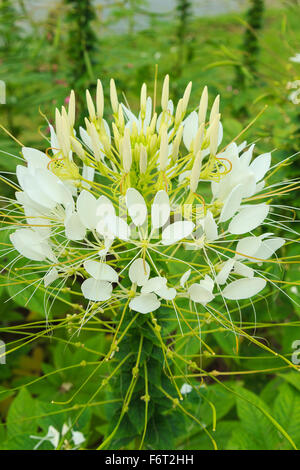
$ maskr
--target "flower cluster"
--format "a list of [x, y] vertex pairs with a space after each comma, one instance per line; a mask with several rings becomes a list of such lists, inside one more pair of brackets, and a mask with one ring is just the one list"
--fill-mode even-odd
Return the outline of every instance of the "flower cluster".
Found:
[[16, 251], [32, 264], [46, 290], [53, 290], [54, 296], [69, 279], [82, 278], [81, 291], [91, 315], [123, 304], [133, 311], [144, 314], [156, 311], [163, 305], [170, 306], [176, 315], [185, 301], [195, 313], [199, 305], [212, 314], [213, 301], [226, 306], [227, 300], [249, 299], [264, 290], [267, 280], [261, 267], [286, 241], [261, 228], [274, 225], [270, 216], [270, 204], [264, 202], [265, 176], [271, 165], [270, 152], [253, 158], [254, 145], [232, 143], [220, 150], [223, 134], [219, 110], [220, 100], [217, 96], [208, 115], [208, 92], [205, 86], [197, 109], [187, 114], [192, 84], [188, 85], [176, 107], [169, 98], [169, 77], [165, 76], [159, 112], [157, 103], [148, 96], [146, 84], [141, 87], [139, 115], [135, 115], [125, 103], [120, 103], [114, 81], [110, 82], [111, 123], [104, 118], [104, 97], [102, 85], [98, 79], [95, 105], [90, 93], [86, 93], [88, 113], [84, 128], [75, 129], [75, 94], [71, 92], [68, 109], [56, 110], [55, 129], [50, 123], [51, 139], [45, 152], [26, 147], [21, 150], [26, 164], [17, 166], [18, 187], [10, 216], [18, 223], [9, 237]]

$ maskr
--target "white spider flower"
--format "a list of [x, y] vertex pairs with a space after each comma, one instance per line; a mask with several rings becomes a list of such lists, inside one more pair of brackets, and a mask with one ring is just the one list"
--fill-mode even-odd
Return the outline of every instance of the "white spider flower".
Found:
[[293, 90], [288, 96], [288, 100], [292, 102], [294, 104], [299, 104], [300, 102], [300, 80], [296, 80], [292, 82], [288, 82], [286, 87], [288, 90], [293, 89]]
[[154, 110], [152, 100], [144, 83], [140, 95], [140, 110], [136, 115], [118, 99], [115, 83], [111, 81], [110, 92], [113, 115], [111, 123], [104, 120], [104, 97], [101, 82], [97, 83], [96, 106], [91, 95], [87, 93], [88, 116], [85, 120], [85, 129], [75, 130], [75, 100], [73, 92], [68, 110], [56, 111], [56, 128], [51, 127], [50, 147], [44, 152], [24, 147], [22, 151], [27, 166], [17, 166], [17, 177], [20, 187], [15, 200], [10, 199], [7, 214], [15, 223], [9, 225], [11, 243], [18, 254], [7, 266], [11, 265], [21, 258], [27, 258], [29, 266], [37, 266], [40, 278], [32, 282], [39, 287], [41, 282], [48, 295], [57, 295], [66, 283], [82, 278], [81, 291], [88, 312], [104, 312], [113, 305], [116, 310], [127, 306], [134, 312], [148, 314], [166, 306], [178, 317], [182, 302], [194, 313], [200, 308], [212, 315], [215, 303], [223, 302], [227, 313], [227, 301], [251, 298], [263, 290], [267, 281], [272, 284], [272, 274], [264, 275], [263, 267], [284, 243], [284, 239], [270, 232], [276, 224], [276, 205], [270, 203], [268, 180], [264, 178], [271, 165], [271, 153], [266, 153], [253, 158], [254, 146], [231, 144], [218, 153], [223, 131], [220, 121], [220, 97], [215, 99], [209, 115], [207, 86], [203, 90], [198, 109], [187, 114], [192, 83], [188, 84], [182, 97], [175, 106], [169, 97], [169, 77], [165, 77], [161, 99], [161, 110]]
[[184, 383], [181, 388], [180, 391], [182, 395], [186, 395], [190, 393], [193, 389], [193, 388], [190, 384]]
[[300, 63], [300, 53], [296, 53], [295, 55], [289, 58], [290, 61], [296, 63]]
[[[68, 424], [64, 423], [61, 432], [57, 430], [54, 426], [51, 425], [49, 426], [47, 434], [43, 437], [32, 435], [29, 437], [39, 441], [35, 446], [33, 450], [37, 450], [43, 442], [48, 441], [56, 450], [61, 439], [65, 437], [71, 431], [71, 441], [73, 441], [74, 447], [71, 449], [77, 449], [86, 440], [82, 432], [73, 430], [71, 427], [71, 423], [69, 421]], [[69, 447], [69, 442], [68, 445]]]

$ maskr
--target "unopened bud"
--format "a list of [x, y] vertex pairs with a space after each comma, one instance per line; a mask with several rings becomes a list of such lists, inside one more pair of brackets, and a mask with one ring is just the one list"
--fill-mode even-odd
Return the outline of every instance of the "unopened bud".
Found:
[[190, 192], [195, 193], [197, 189], [200, 175], [201, 171], [202, 163], [201, 149], [197, 154], [191, 171], [190, 180]]
[[154, 114], [151, 120], [149, 128], [150, 128], [150, 133], [153, 134], [154, 134], [156, 126], [157, 120], [157, 113], [154, 113]]
[[199, 125], [206, 122], [206, 116], [208, 104], [208, 91], [207, 86], [205, 86], [202, 93], [199, 105], [198, 118]]
[[86, 158], [84, 150], [80, 142], [73, 137], [71, 135], [70, 139], [72, 147], [73, 150], [80, 159], [84, 161]]
[[175, 126], [178, 126], [182, 120], [183, 116], [183, 99], [181, 98], [178, 102], [175, 115]]
[[64, 107], [62, 107], [61, 123], [61, 127], [62, 131], [61, 134], [62, 140], [61, 145], [62, 143], [62, 149], [65, 156], [68, 156], [71, 149], [70, 142], [70, 124], [68, 116], [66, 111]]
[[209, 121], [212, 122], [217, 114], [219, 114], [220, 96], [221, 95], [217, 95], [217, 96], [214, 101], [213, 105], [211, 109], [210, 117]]
[[181, 125], [179, 129], [173, 142], [172, 153], [171, 158], [174, 163], [176, 161], [178, 157], [179, 149], [183, 133], [183, 125]]
[[142, 174], [146, 173], [147, 167], [147, 152], [146, 148], [142, 145], [140, 147], [140, 161], [139, 159], [140, 173]]
[[214, 119], [211, 125], [210, 134], [210, 154], [214, 156], [216, 155], [218, 146], [219, 125], [220, 119], [220, 114], [217, 114]]
[[193, 150], [195, 155], [197, 154], [199, 150], [201, 150], [202, 145], [204, 138], [204, 134], [205, 124], [203, 121], [197, 132], [194, 142]]
[[124, 136], [122, 142], [122, 148], [123, 166], [125, 173], [129, 173], [131, 167], [132, 161], [132, 154], [130, 136], [130, 132], [128, 128], [126, 128], [124, 134]]
[[100, 79], [97, 80], [96, 98], [97, 116], [100, 120], [101, 119], [103, 118], [104, 104], [104, 97], [102, 84]]
[[119, 150], [120, 140], [120, 134], [118, 129], [115, 123], [113, 122], [112, 124], [112, 128], [113, 132], [115, 145], [117, 149], [118, 150]]
[[147, 88], [145, 82], [142, 86], [141, 91], [140, 98], [140, 102], [141, 114], [143, 120], [145, 117], [146, 110], [147, 94]]
[[73, 129], [75, 122], [75, 95], [74, 90], [71, 90], [68, 107], [68, 117], [69, 119], [70, 125]]
[[118, 108], [119, 106], [117, 94], [115, 83], [113, 79], [111, 79], [110, 82], [110, 97], [112, 109], [114, 114], [117, 114], [118, 112]]
[[169, 75], [166, 75], [163, 83], [162, 94], [161, 103], [161, 107], [163, 111], [166, 111], [168, 106], [169, 94]]
[[190, 81], [185, 90], [183, 97], [183, 113], [185, 114], [188, 104], [191, 92], [192, 86], [192, 82]]
[[168, 163], [168, 135], [166, 126], [164, 126], [161, 133], [161, 138], [159, 156], [159, 163], [160, 171], [165, 171], [166, 168]]
[[91, 121], [94, 121], [96, 118], [96, 113], [94, 104], [90, 94], [89, 90], [86, 90], [86, 98], [89, 115]]
[[92, 123], [90, 126], [90, 133], [92, 144], [92, 150], [93, 150], [96, 161], [99, 161], [102, 155], [102, 147], [100, 141], [99, 136], [94, 124]]
[[120, 103], [118, 106], [118, 125], [121, 131], [123, 131], [124, 127], [125, 127], [125, 123], [123, 111], [122, 106]]

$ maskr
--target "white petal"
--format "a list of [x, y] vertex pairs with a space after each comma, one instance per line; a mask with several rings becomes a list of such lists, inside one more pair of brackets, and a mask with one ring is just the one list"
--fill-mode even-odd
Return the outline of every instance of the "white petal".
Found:
[[163, 277], [157, 276], [158, 277], [154, 277], [146, 281], [143, 285], [141, 291], [143, 293], [149, 293], [153, 292], [156, 293], [156, 291], [166, 286], [167, 282], [167, 279]]
[[81, 444], [85, 441], [85, 438], [82, 432], [78, 431], [71, 430], [72, 435], [72, 439], [74, 443], [75, 446], [79, 446]]
[[55, 449], [58, 446], [60, 438], [60, 433], [54, 427], [50, 425], [48, 429], [48, 432], [46, 438], [45, 436], [45, 440], [49, 440], [54, 447]]
[[65, 231], [66, 237], [70, 240], [82, 240], [85, 236], [86, 232], [86, 228], [85, 227], [82, 223], [77, 213], [72, 213], [66, 217], [65, 222]]
[[162, 237], [162, 244], [167, 245], [169, 245], [177, 242], [184, 238], [185, 238], [191, 234], [195, 226], [193, 222], [189, 221], [178, 221], [168, 226], [163, 230]]
[[255, 257], [255, 255], [257, 251], [260, 247], [262, 242], [260, 237], [250, 236], [252, 237], [246, 237], [241, 240], [237, 243], [236, 250], [237, 253], [236, 258], [239, 259]]
[[191, 273], [191, 269], [190, 269], [187, 271], [181, 276], [180, 281], [180, 285], [183, 289], [185, 285], [185, 284], [189, 278]]
[[133, 222], [137, 226], [143, 225], [146, 220], [147, 216], [147, 207], [144, 199], [140, 193], [134, 188], [129, 188], [126, 193], [126, 205], [130, 216]]
[[196, 111], [193, 111], [184, 121], [183, 140], [184, 144], [188, 150], [190, 150], [192, 142], [196, 135], [198, 130], [198, 115]]
[[255, 145], [256, 144], [252, 144], [249, 148], [249, 149], [244, 152], [241, 156], [240, 158], [240, 162], [243, 163], [243, 167], [245, 168], [248, 167], [252, 158], [253, 152]]
[[226, 299], [235, 300], [247, 299], [257, 294], [264, 288], [266, 284], [265, 280], [261, 278], [256, 278], [248, 279], [239, 279], [226, 286], [223, 291], [223, 295]]
[[235, 215], [236, 212], [239, 208], [242, 200], [243, 192], [243, 185], [240, 184], [234, 188], [226, 199], [223, 207], [221, 213], [219, 221], [221, 222], [225, 222]]
[[217, 239], [218, 237], [218, 228], [216, 223], [211, 212], [208, 210], [203, 223], [203, 227], [205, 235], [208, 241], [213, 241]]
[[170, 214], [170, 206], [168, 194], [163, 190], [161, 190], [156, 193], [151, 209], [151, 216], [152, 226], [155, 230], [161, 227], [169, 220]]
[[98, 221], [96, 217], [97, 205], [97, 201], [95, 197], [89, 192], [83, 189], [77, 199], [77, 209], [78, 215], [83, 225], [90, 230], [95, 229]]
[[235, 260], [233, 259], [229, 259], [222, 265], [222, 269], [219, 272], [216, 277], [216, 282], [220, 285], [224, 285], [227, 280], [230, 273], [235, 263]]
[[234, 272], [244, 277], [251, 278], [255, 277], [254, 276], [254, 270], [248, 266], [247, 266], [242, 263], [238, 261], [236, 261], [234, 265]]
[[204, 280], [203, 278], [200, 282], [200, 286], [203, 287], [209, 291], [212, 292], [212, 291], [214, 287], [214, 282], [212, 278], [208, 275], [205, 275]]
[[20, 185], [27, 195], [34, 203], [39, 204], [47, 208], [52, 209], [57, 205], [56, 201], [50, 196], [46, 194], [42, 187], [40, 186], [38, 177], [36, 177], [35, 173], [30, 172], [28, 168], [23, 166], [18, 165], [16, 169], [16, 174]]
[[150, 267], [148, 263], [143, 259], [141, 258], [137, 258], [139, 259], [134, 260], [129, 269], [129, 277], [132, 283], [136, 283], [139, 286], [143, 286], [149, 278], [150, 272]]
[[214, 299], [214, 295], [209, 291], [203, 287], [201, 287], [199, 283], [194, 283], [189, 287], [188, 292], [191, 299], [193, 301], [197, 303], [201, 303], [204, 306], [209, 302], [213, 300]]
[[83, 294], [86, 299], [93, 301], [104, 301], [108, 300], [111, 296], [112, 292], [112, 285], [110, 282], [98, 280], [92, 278], [88, 278], [82, 283], [81, 288]]
[[259, 156], [251, 163], [250, 168], [254, 173], [255, 175], [256, 182], [260, 181], [265, 175], [269, 169], [270, 168], [271, 160], [271, 155], [270, 153], [266, 153]]
[[228, 229], [230, 233], [235, 234], [242, 234], [251, 231], [260, 225], [261, 225], [267, 216], [270, 208], [267, 204], [260, 204], [258, 205], [254, 205], [246, 207], [239, 212], [231, 221]]
[[46, 194], [50, 198], [56, 202], [65, 206], [73, 204], [73, 200], [72, 195], [70, 191], [63, 183], [58, 177], [49, 171], [44, 169], [37, 169], [35, 174], [38, 180], [39, 185]]
[[57, 269], [54, 266], [44, 277], [44, 286], [47, 287], [55, 281], [59, 276]]
[[105, 263], [100, 262], [91, 260], [88, 260], [84, 262], [84, 268], [94, 279], [99, 280], [113, 282], [118, 282], [118, 273], [109, 265]]
[[131, 309], [140, 313], [145, 314], [152, 312], [156, 310], [160, 307], [161, 304], [156, 295], [152, 293], [148, 293], [150, 294], [142, 294], [138, 296], [137, 296], [130, 301], [129, 306]]
[[166, 285], [165, 287], [161, 287], [161, 288], [156, 290], [155, 292], [157, 295], [165, 300], [173, 300], [176, 296], [177, 293], [175, 288], [168, 288]]
[[25, 229], [19, 229], [10, 235], [10, 239], [16, 250], [23, 256], [29, 259], [37, 261], [41, 261], [47, 258], [54, 260], [55, 258], [51, 249], [46, 239], [42, 238], [41, 234], [31, 229], [27, 228]]
[[100, 196], [97, 202], [96, 214], [97, 218], [97, 222], [96, 229], [98, 233], [105, 237], [110, 236], [108, 237], [113, 238], [112, 233], [109, 228], [110, 221], [116, 217], [115, 209], [111, 201], [105, 196]]
[[46, 154], [36, 149], [28, 147], [23, 147], [22, 150], [23, 155], [25, 159], [28, 163], [28, 167], [31, 168], [42, 168], [47, 169], [47, 166], [51, 160], [48, 158]]

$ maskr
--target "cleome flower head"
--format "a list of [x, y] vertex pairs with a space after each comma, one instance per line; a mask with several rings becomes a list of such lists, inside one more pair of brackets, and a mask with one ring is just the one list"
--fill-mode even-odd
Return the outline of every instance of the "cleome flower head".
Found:
[[85, 126], [75, 130], [75, 94], [71, 92], [68, 109], [56, 110], [55, 127], [50, 125], [50, 141], [45, 152], [26, 147], [22, 149], [25, 164], [16, 166], [17, 192], [7, 211], [13, 223], [9, 225], [10, 242], [19, 255], [10, 264], [22, 257], [39, 273], [38, 286], [42, 281], [46, 290], [58, 293], [64, 284], [80, 278], [82, 296], [86, 304], [87, 317], [120, 308], [146, 315], [165, 307], [179, 319], [185, 316], [181, 306], [186, 306], [197, 315], [199, 307], [212, 316], [217, 309], [227, 313], [227, 301], [248, 299], [260, 294], [270, 280], [262, 268], [285, 242], [284, 238], [274, 236], [272, 231], [277, 222], [272, 216], [274, 210], [265, 178], [271, 164], [271, 153], [266, 153], [253, 158], [254, 145], [232, 143], [220, 150], [223, 134], [220, 110], [220, 96], [216, 97], [208, 114], [208, 90], [205, 86], [196, 109], [188, 112], [192, 83], [188, 84], [182, 97], [176, 105], [169, 99], [169, 76], [163, 82], [160, 109], [148, 94], [146, 84], [141, 87], [139, 114], [132, 113], [127, 104], [120, 103], [114, 81], [110, 82], [111, 120], [106, 120], [102, 83], [98, 80], [95, 103], [87, 90], [88, 115], [85, 119]]

